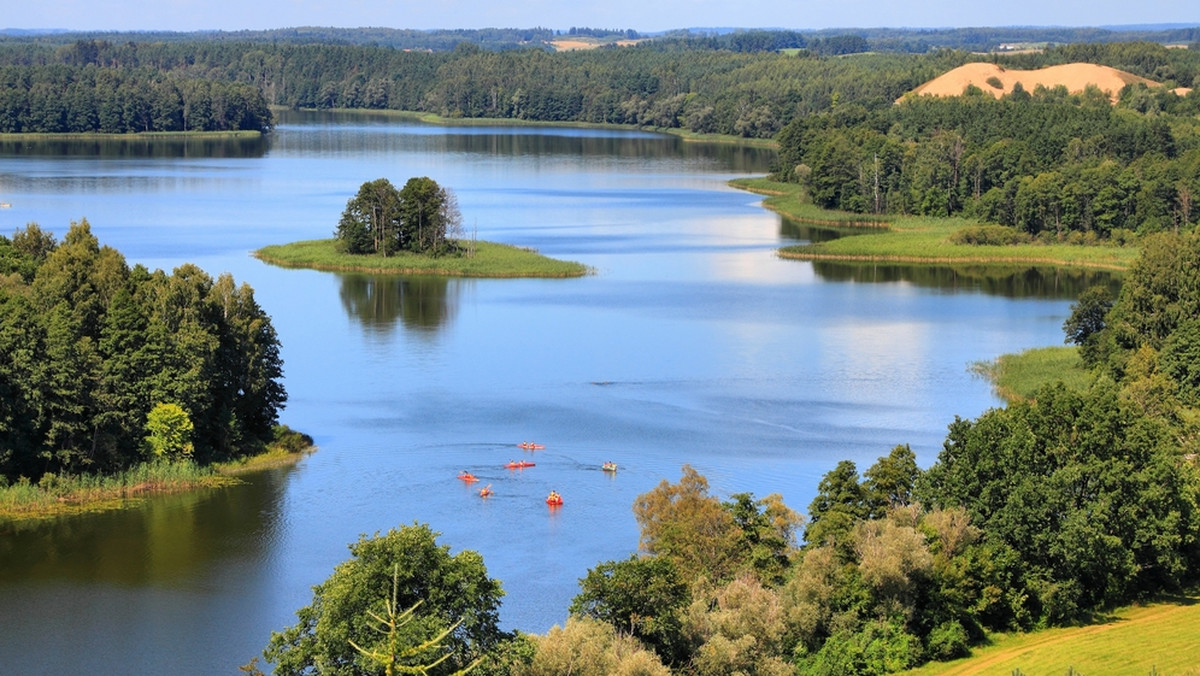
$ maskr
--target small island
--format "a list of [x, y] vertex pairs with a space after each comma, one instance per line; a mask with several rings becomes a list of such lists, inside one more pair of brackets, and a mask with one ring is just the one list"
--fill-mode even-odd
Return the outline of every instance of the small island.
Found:
[[267, 246], [253, 252], [255, 257], [274, 265], [322, 270], [396, 274], [505, 278], [528, 277], [558, 278], [579, 277], [590, 273], [592, 268], [580, 263], [549, 258], [531, 249], [471, 239], [462, 236], [461, 217], [454, 194], [427, 177], [414, 177], [399, 191], [385, 177], [364, 183], [356, 196], [348, 201], [333, 238]]

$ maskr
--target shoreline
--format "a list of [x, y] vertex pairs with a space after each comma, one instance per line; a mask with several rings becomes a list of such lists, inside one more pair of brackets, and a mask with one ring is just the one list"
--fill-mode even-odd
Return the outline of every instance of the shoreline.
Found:
[[255, 130], [239, 130], [237, 131], [158, 131], [127, 133], [82, 132], [30, 132], [0, 133], [0, 142], [7, 141], [83, 140], [156, 140], [177, 138], [182, 139], [198, 138], [217, 139], [241, 139], [255, 138], [263, 136], [263, 132]]
[[473, 242], [476, 250], [472, 257], [434, 257], [403, 253], [385, 257], [374, 255], [353, 255], [336, 252], [336, 238], [316, 240], [306, 240], [280, 245], [270, 245], [254, 251], [251, 255], [265, 263], [287, 268], [309, 269], [331, 272], [352, 272], [370, 274], [405, 275], [476, 278], [576, 278], [595, 273], [592, 268], [581, 263], [550, 258], [531, 249], [505, 244], [483, 241]]
[[1013, 245], [1009, 246], [955, 244], [948, 240], [958, 229], [979, 224], [968, 219], [884, 215], [873, 221], [863, 221], [861, 214], [823, 210], [805, 201], [802, 188], [795, 184], [779, 183], [766, 178], [748, 178], [729, 181], [732, 187], [764, 196], [763, 207], [799, 223], [858, 231], [862, 233], [825, 242], [787, 246], [777, 249], [777, 255], [784, 259], [841, 261], [851, 263], [887, 262], [934, 266], [970, 264], [1003, 266], [1032, 265], [1120, 272], [1126, 270], [1139, 253], [1136, 246], [1075, 245], [1062, 243]]
[[447, 117], [434, 113], [388, 109], [336, 108], [327, 109], [305, 108], [294, 109], [282, 106], [271, 106], [271, 111], [287, 111], [352, 114], [374, 114], [416, 121], [427, 124], [443, 126], [500, 126], [591, 129], [604, 129], [618, 131], [639, 131], [674, 136], [686, 142], [718, 143], [777, 150], [778, 144], [773, 138], [755, 138], [716, 134], [702, 134], [679, 128], [667, 128], [624, 124], [577, 121], [545, 121], [511, 118], [468, 118]]
[[294, 465], [318, 449], [309, 443], [298, 448], [277, 444], [272, 445], [260, 453], [235, 460], [202, 466], [191, 463], [158, 463], [148, 462], [116, 475], [86, 475], [58, 478], [33, 484], [19, 482], [0, 488], [0, 529], [36, 523], [56, 518], [124, 509], [135, 506], [151, 496], [182, 493], [241, 485], [246, 482], [239, 477], [246, 474]]

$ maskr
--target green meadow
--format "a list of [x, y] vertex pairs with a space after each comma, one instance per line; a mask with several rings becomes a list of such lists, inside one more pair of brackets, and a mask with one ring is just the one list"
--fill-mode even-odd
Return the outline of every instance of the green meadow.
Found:
[[254, 255], [263, 261], [280, 266], [335, 271], [468, 277], [510, 278], [525, 277], [563, 278], [584, 276], [590, 272], [590, 267], [576, 262], [559, 260], [544, 256], [530, 249], [483, 241], [469, 243], [463, 242], [459, 246], [475, 249], [470, 255], [463, 253], [434, 256], [402, 252], [387, 256], [346, 254], [338, 251], [335, 238], [269, 246], [255, 251]]

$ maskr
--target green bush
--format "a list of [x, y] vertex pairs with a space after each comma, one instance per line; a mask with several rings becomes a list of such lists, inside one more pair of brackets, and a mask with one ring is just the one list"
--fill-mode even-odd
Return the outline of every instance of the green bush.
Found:
[[927, 656], [933, 660], [945, 661], [969, 655], [968, 634], [959, 621], [953, 620], [941, 624], [932, 630], [927, 639]]
[[976, 225], [962, 228], [949, 237], [953, 244], [984, 246], [1009, 246], [1027, 243], [1031, 240], [1027, 235], [1007, 226], [997, 225]]

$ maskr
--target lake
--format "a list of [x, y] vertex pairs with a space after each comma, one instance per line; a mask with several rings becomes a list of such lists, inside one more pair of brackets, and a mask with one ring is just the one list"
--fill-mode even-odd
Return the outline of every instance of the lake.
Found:
[[[830, 236], [763, 210], [759, 197], [727, 187], [728, 179], [768, 171], [771, 152], [697, 143], [636, 131], [427, 126], [376, 116], [289, 113], [269, 140], [244, 142], [90, 142], [0, 145], [0, 231], [9, 234], [33, 220], [62, 237], [71, 221], [87, 218], [101, 242], [122, 251], [130, 263], [169, 270], [186, 261], [250, 284], [280, 335], [289, 400], [280, 421], [314, 436], [320, 450], [293, 467], [252, 475], [246, 485], [210, 492], [155, 498], [131, 509], [0, 530], [0, 662], [8, 673], [234, 673], [288, 624], [359, 536], [415, 522], [428, 523], [453, 550], [476, 549], [507, 592], [501, 612], [503, 626], [541, 633], [565, 619], [567, 606], [589, 567], [636, 552], [639, 533], [630, 508], [635, 498], [690, 464], [708, 478], [714, 495], [780, 493], [794, 510], [805, 512], [822, 475], [846, 458], [863, 470], [898, 444], [910, 443], [923, 467], [934, 461], [953, 416], [973, 417], [1000, 403], [968, 366], [1010, 351], [1063, 343], [1061, 327], [1076, 293], [1104, 277], [1029, 270], [995, 272], [783, 261], [773, 252], [784, 244]], [[361, 183], [384, 176], [400, 187], [411, 176], [428, 176], [456, 192], [468, 233], [591, 265], [596, 273], [578, 280], [383, 278], [271, 267], [249, 256], [262, 245], [331, 236], [342, 209]], [[465, 468], [496, 492], [488, 501], [454, 477]], [[563, 493], [565, 505], [551, 512], [543, 501], [550, 489]], [[503, 464], [522, 457], [537, 465], [517, 472]], [[517, 447], [523, 440], [546, 445], [532, 454]], [[600, 470], [605, 460], [620, 465], [615, 475]]]

